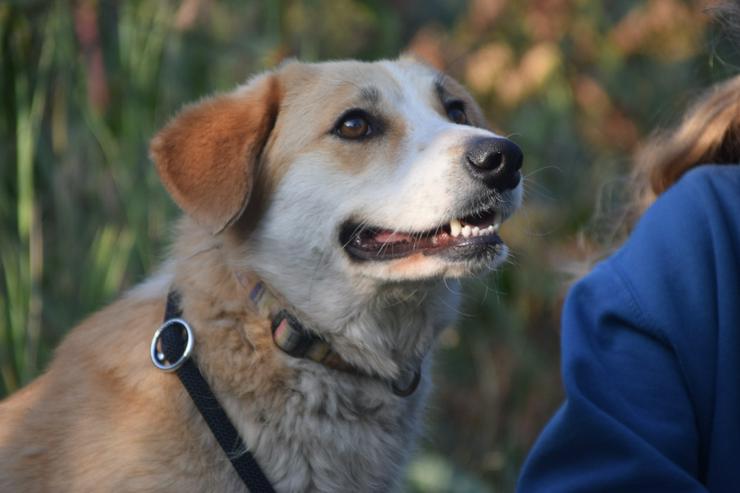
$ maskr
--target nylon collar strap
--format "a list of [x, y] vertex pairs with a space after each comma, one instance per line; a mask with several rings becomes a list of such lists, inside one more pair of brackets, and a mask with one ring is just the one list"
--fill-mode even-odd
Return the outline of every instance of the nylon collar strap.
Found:
[[[273, 294], [262, 281], [252, 276], [244, 274], [238, 276], [239, 281], [246, 289], [253, 307], [260, 316], [270, 320], [273, 340], [276, 346], [287, 354], [295, 358], [305, 358], [332, 369], [372, 378], [383, 379], [360, 369], [343, 359], [331, 346], [328, 341], [323, 339], [300, 323], [296, 317], [283, 307], [278, 297]], [[414, 393], [420, 383], [421, 375], [421, 368], [411, 373], [406, 371], [396, 381], [385, 380], [390, 386], [394, 394], [401, 397], [406, 397]]]
[[244, 484], [251, 493], [276, 493], [254, 457], [244, 443], [236, 429], [200, 371], [196, 362], [190, 355], [195, 342], [193, 333], [188, 323], [180, 318], [182, 314], [179, 294], [175, 291], [169, 291], [163, 325], [156, 331], [151, 346], [151, 355], [154, 365], [161, 370], [175, 372], [221, 448]]

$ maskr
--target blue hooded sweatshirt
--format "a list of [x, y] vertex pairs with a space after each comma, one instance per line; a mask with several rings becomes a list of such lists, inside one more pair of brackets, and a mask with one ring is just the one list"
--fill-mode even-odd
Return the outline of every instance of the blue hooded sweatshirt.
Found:
[[740, 492], [740, 165], [703, 165], [689, 172], [648, 209], [625, 245], [574, 286], [566, 299], [562, 321], [562, 371], [567, 400], [540, 435], [525, 463], [518, 485], [518, 492], [601, 492]]

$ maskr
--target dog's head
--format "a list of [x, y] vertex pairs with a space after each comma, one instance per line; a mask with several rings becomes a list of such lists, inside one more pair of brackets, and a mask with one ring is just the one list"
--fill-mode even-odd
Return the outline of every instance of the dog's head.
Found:
[[412, 59], [366, 63], [350, 61], [317, 64], [289, 63], [254, 79], [230, 93], [211, 98], [185, 108], [152, 142], [152, 155], [165, 186], [183, 210], [214, 234], [229, 230], [247, 237], [245, 251], [256, 271], [284, 270], [307, 281], [330, 274], [350, 279], [378, 282], [464, 276], [493, 268], [506, 257], [506, 249], [497, 233], [498, 226], [520, 205], [522, 153], [516, 145], [489, 130], [478, 106], [459, 83]]

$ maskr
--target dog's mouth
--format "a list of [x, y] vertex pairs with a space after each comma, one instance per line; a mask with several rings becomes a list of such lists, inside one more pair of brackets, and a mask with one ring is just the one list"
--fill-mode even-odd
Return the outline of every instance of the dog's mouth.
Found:
[[347, 221], [340, 230], [340, 240], [346, 251], [355, 259], [376, 261], [396, 259], [419, 253], [426, 255], [449, 255], [456, 258], [464, 259], [498, 248], [502, 241], [497, 232], [503, 217], [497, 208], [492, 207], [474, 213], [459, 219], [453, 219], [448, 223], [429, 230], [418, 232], [402, 232], [370, 226], [364, 226], [357, 222]]

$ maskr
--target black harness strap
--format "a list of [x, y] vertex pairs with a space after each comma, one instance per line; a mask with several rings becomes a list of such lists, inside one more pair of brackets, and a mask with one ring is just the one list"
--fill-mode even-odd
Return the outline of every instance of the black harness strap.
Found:
[[[249, 451], [218, 401], [192, 358], [188, 358], [176, 371], [177, 375], [221, 447], [244, 483], [251, 493], [274, 493], [274, 490], [253, 456]], [[187, 332], [175, 330], [178, 324], [173, 324], [161, 332], [161, 360], [173, 362], [179, 360], [185, 351], [187, 340]], [[165, 323], [181, 317], [180, 298], [179, 294], [173, 290], [168, 295], [164, 319]]]

